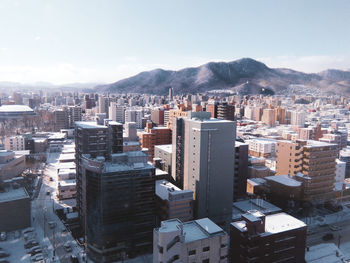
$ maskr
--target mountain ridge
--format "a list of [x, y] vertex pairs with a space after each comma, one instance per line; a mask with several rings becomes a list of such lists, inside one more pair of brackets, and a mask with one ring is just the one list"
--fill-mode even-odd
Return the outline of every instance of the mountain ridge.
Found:
[[100, 92], [133, 93], [141, 93], [163, 95], [167, 95], [169, 87], [173, 87], [175, 94], [204, 92], [212, 90], [229, 89], [241, 94], [263, 94], [267, 92], [270, 94], [285, 94], [289, 89], [289, 85], [301, 85], [318, 89], [325, 94], [346, 94], [350, 95], [350, 71], [330, 69], [317, 73], [306, 73], [287, 68], [270, 68], [263, 63], [250, 58], [244, 58], [228, 62], [209, 62], [197, 67], [190, 67], [177, 70], [166, 70], [159, 68], [152, 70], [142, 72], [131, 77], [120, 80], [111, 84], [99, 85], [94, 88], [95, 91]]

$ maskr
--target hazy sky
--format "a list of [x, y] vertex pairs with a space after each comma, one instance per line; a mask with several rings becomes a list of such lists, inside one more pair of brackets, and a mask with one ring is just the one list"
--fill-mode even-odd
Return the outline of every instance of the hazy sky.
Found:
[[80, 82], [111, 82], [147, 70], [156, 68], [175, 69], [203, 64], [209, 61], [229, 61], [244, 57], [251, 57], [259, 60], [272, 67], [287, 67], [308, 72], [316, 72], [329, 68], [350, 69], [350, 0], [344, 0], [215, 0], [94, 0], [0, 0], [0, 81], [13, 81], [24, 82], [47, 81], [55, 83]]

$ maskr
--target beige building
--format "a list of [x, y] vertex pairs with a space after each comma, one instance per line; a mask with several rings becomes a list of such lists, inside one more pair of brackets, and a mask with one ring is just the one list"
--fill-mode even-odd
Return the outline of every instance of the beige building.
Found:
[[20, 153], [16, 153], [12, 151], [0, 150], [0, 180], [4, 180], [11, 179], [14, 177], [19, 176], [24, 171], [26, 167], [25, 162], [25, 155]]
[[60, 200], [64, 199], [68, 199], [75, 198], [76, 196], [76, 183], [75, 179], [71, 179], [73, 180], [63, 180], [58, 182], [58, 193], [57, 195]]
[[220, 263], [228, 262], [228, 234], [208, 218], [204, 218], [199, 220], [183, 223], [177, 219], [163, 221], [160, 228], [154, 229], [153, 236], [153, 263], [169, 262], [176, 263], [207, 263], [211, 262]]
[[169, 182], [165, 180], [158, 180], [155, 187], [156, 191], [157, 201], [157, 211], [161, 222], [162, 221], [176, 218], [184, 222], [188, 221], [193, 219], [193, 191], [189, 190], [182, 190]]
[[[298, 141], [294, 142], [284, 141], [279, 141], [277, 149], [277, 166], [276, 173], [277, 175], [286, 174], [293, 176], [300, 174], [295, 179], [304, 182], [304, 200], [319, 202], [333, 198], [334, 192], [333, 192], [336, 170], [337, 145], [317, 141], [309, 140], [307, 141]], [[301, 173], [304, 176], [300, 176]]]
[[21, 151], [25, 150], [25, 140], [23, 136], [14, 136], [10, 137], [6, 137], [4, 141], [4, 146], [6, 150], [13, 151]]
[[264, 109], [263, 112], [262, 118], [262, 122], [269, 126], [275, 126], [276, 119], [275, 118], [275, 109]]

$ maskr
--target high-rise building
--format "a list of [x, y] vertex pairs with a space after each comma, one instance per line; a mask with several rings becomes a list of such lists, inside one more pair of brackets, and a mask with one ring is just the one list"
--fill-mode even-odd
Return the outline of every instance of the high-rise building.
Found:
[[233, 195], [235, 201], [246, 196], [247, 183], [248, 173], [248, 145], [247, 143], [243, 143], [236, 141], [235, 144], [235, 153], [234, 186], [234, 192], [233, 190], [234, 197]]
[[266, 124], [268, 126], [275, 126], [275, 109], [263, 109], [262, 120], [262, 122]]
[[172, 167], [173, 171], [172, 175], [177, 184], [180, 188], [193, 190], [195, 198], [195, 218], [199, 218], [208, 217], [218, 224], [227, 227], [231, 219], [233, 195], [233, 190], [234, 160], [235, 122], [215, 119], [208, 119], [208, 112], [190, 112], [188, 118], [177, 119], [173, 132], [173, 162]]
[[139, 132], [138, 135], [139, 136], [142, 148], [147, 148], [148, 150], [150, 160], [151, 162], [154, 156], [154, 147], [155, 145], [159, 145], [170, 144], [171, 142], [171, 131], [169, 128], [165, 127], [153, 127], [152, 129], [152, 123], [149, 121], [146, 125], [145, 131]]
[[235, 106], [232, 104], [225, 102], [221, 102], [217, 104], [217, 117], [218, 119], [229, 120], [234, 121], [235, 119]]
[[68, 109], [69, 126], [70, 128], [74, 128], [75, 126], [75, 122], [81, 121], [82, 119], [82, 108], [79, 106], [69, 106]]
[[183, 223], [177, 219], [173, 219], [162, 222], [161, 227], [154, 229], [153, 240], [153, 262], [191, 263], [196, 262], [207, 263], [211, 262], [224, 263], [228, 263], [228, 236], [226, 232], [208, 218], [205, 218], [197, 220]]
[[86, 234], [87, 252], [89, 259], [100, 263], [109, 262], [113, 262], [144, 253], [152, 251], [152, 233], [155, 226], [155, 168], [147, 162], [148, 157], [143, 151], [111, 154], [108, 161], [103, 156], [92, 157], [88, 154], [82, 156], [82, 174], [86, 181]]
[[292, 126], [300, 127], [304, 127], [305, 123], [305, 119], [306, 115], [305, 112], [297, 111], [291, 111], [291, 122], [290, 122]]
[[89, 154], [91, 158], [102, 157], [108, 160], [111, 153], [121, 153], [123, 150], [123, 133], [122, 124], [114, 122], [110, 122], [106, 125], [98, 125], [94, 122], [77, 122], [75, 127], [76, 163], [77, 206], [80, 222], [84, 232], [86, 224], [85, 220], [86, 208], [86, 180], [82, 172], [82, 154]]
[[65, 109], [60, 109], [62, 110], [58, 110], [54, 111], [54, 129], [57, 133], [58, 132], [62, 129], [66, 129], [69, 128], [69, 118], [68, 111]]
[[98, 106], [98, 112], [101, 113], [106, 113], [108, 119], [109, 109], [109, 98], [101, 96], [99, 96], [98, 101], [99, 105]]
[[[296, 176], [295, 179], [304, 182], [304, 200], [317, 203], [331, 199], [333, 196], [333, 192], [335, 176], [337, 149], [337, 145], [312, 140], [304, 141], [299, 140], [295, 142], [285, 141], [278, 141], [277, 148], [277, 159], [276, 174], [279, 175], [286, 174], [284, 175]], [[301, 172], [303, 176], [299, 176]]]
[[151, 112], [151, 119], [152, 123], [154, 123], [156, 125], [164, 125], [164, 110], [159, 108], [157, 109], [153, 109]]
[[305, 223], [287, 214], [283, 213], [272, 214], [266, 216], [262, 213], [253, 209], [247, 213], [242, 215], [242, 220], [231, 224], [230, 237], [230, 258], [231, 262], [244, 263], [277, 262], [305, 262], [306, 232], [307, 227]]
[[121, 123], [125, 123], [125, 108], [124, 106], [120, 106], [119, 104], [115, 102], [111, 102], [109, 108], [109, 118], [113, 121], [115, 121]]

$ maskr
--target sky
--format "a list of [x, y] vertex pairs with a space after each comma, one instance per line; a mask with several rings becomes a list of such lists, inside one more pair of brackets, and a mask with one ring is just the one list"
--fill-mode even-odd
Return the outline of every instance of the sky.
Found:
[[330, 68], [350, 70], [350, 0], [219, 0], [45, 0], [0, 0], [0, 81], [12, 81], [24, 83], [49, 82], [56, 84], [83, 82], [113, 82], [140, 72], [157, 68], [177, 70], [185, 67], [196, 66], [212, 61], [231, 61], [244, 57], [250, 57], [266, 63], [269, 67], [285, 67], [306, 72], [317, 72]]

